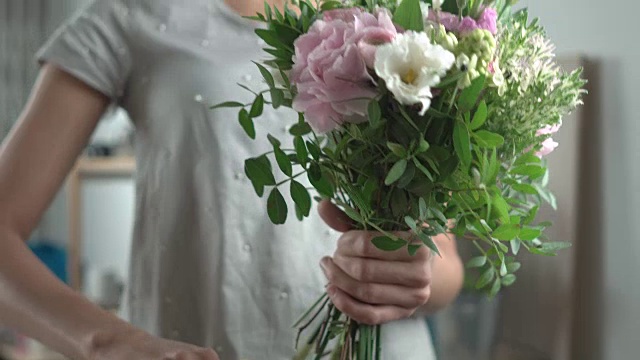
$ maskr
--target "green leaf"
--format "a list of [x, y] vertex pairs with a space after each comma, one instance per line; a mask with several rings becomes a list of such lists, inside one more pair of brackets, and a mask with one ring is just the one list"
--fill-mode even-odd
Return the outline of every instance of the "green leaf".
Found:
[[306, 188], [300, 183], [294, 180], [291, 180], [290, 189], [290, 193], [291, 197], [296, 205], [304, 216], [305, 217], [309, 216], [312, 204], [310, 195]]
[[308, 123], [304, 122], [300, 123], [298, 123], [294, 125], [293, 125], [289, 131], [290, 134], [294, 136], [303, 136], [308, 134], [312, 132], [312, 128], [311, 127]]
[[404, 173], [407, 167], [407, 161], [406, 159], [402, 159], [398, 161], [397, 161], [390, 170], [385, 180], [385, 185], [389, 186], [400, 179]]
[[278, 189], [279, 188], [274, 188], [271, 193], [268, 199], [267, 204], [268, 215], [271, 220], [273, 224], [283, 224], [286, 222], [287, 214], [287, 205], [284, 198]]
[[271, 92], [271, 99], [273, 108], [276, 109], [283, 105], [285, 101], [284, 93], [282, 89], [271, 89], [270, 94]]
[[438, 249], [437, 246], [433, 240], [431, 236], [428, 235], [421, 231], [421, 232], [417, 233], [422, 242], [431, 250], [439, 256], [441, 256], [441, 254]]
[[417, 157], [414, 157], [413, 159], [413, 163], [429, 180], [433, 182], [434, 180], [434, 178], [430, 171], [424, 166], [421, 164]]
[[307, 164], [308, 160], [308, 154], [303, 137], [298, 136], [294, 138], [294, 146], [298, 160], [304, 167]]
[[342, 8], [343, 6], [342, 2], [338, 1], [334, 1], [333, 0], [329, 1], [326, 1], [322, 3], [321, 8], [322, 11], [326, 11], [335, 9]]
[[392, 152], [392, 153], [401, 158], [403, 158], [407, 156], [407, 152], [405, 148], [401, 145], [396, 143], [391, 142], [387, 142], [387, 146]]
[[368, 118], [370, 123], [373, 127], [377, 127], [381, 122], [382, 114], [380, 106], [377, 100], [373, 100], [369, 102], [368, 109]]
[[501, 135], [484, 130], [481, 130], [473, 133], [473, 135], [477, 142], [479, 146], [487, 148], [496, 148], [502, 146], [504, 143], [504, 139]]
[[524, 224], [530, 224], [534, 222], [539, 210], [539, 205], [536, 205], [530, 210], [528, 215], [526, 216], [524, 220]]
[[403, 0], [397, 8], [394, 14], [393, 18], [393, 22], [401, 27], [405, 30], [412, 30], [418, 32], [422, 32], [424, 29], [424, 20], [421, 9], [419, 0]]
[[516, 191], [517, 191], [521, 193], [533, 195], [538, 195], [538, 191], [537, 190], [534, 186], [527, 184], [515, 184], [511, 187]]
[[420, 218], [421, 220], [425, 220], [428, 216], [428, 208], [425, 200], [423, 199], [425, 198], [420, 197], [419, 200], [419, 208]]
[[495, 275], [495, 270], [492, 266], [485, 270], [482, 274], [478, 279], [475, 285], [476, 289], [481, 289], [488, 285], [494, 278], [496, 274]]
[[238, 102], [232, 101], [227, 101], [229, 102], [224, 102], [210, 107], [211, 110], [222, 108], [245, 107], [244, 106], [244, 104]]
[[414, 232], [417, 232], [417, 223], [415, 219], [414, 219], [410, 216], [405, 216], [404, 221], [405, 219], [405, 222], [410, 229], [414, 230]]
[[496, 278], [494, 281], [489, 293], [489, 296], [492, 298], [496, 296], [500, 290], [501, 288], [501, 282], [500, 278]]
[[423, 153], [429, 150], [430, 146], [429, 142], [426, 139], [422, 138], [421, 138], [417, 149], [417, 153]]
[[510, 172], [515, 175], [520, 175], [527, 176], [532, 179], [536, 179], [544, 175], [546, 171], [546, 169], [542, 167], [537, 165], [533, 165], [529, 164], [530, 165], [521, 165], [513, 168]]
[[502, 222], [506, 224], [509, 223], [510, 217], [509, 211], [510, 207], [501, 195], [496, 193], [492, 198], [492, 203], [493, 207], [497, 212]]
[[400, 217], [407, 213], [408, 203], [407, 197], [405, 192], [401, 189], [396, 188], [391, 194], [391, 209], [394, 216]]
[[321, 155], [321, 151], [319, 147], [314, 143], [310, 141], [307, 141], [306, 143], [309, 154], [310, 153], [314, 160], [318, 161], [319, 160]]
[[518, 254], [521, 247], [521, 241], [517, 239], [515, 239], [510, 242], [511, 250], [514, 255], [516, 255]]
[[276, 181], [271, 168], [270, 163], [267, 157], [263, 155], [262, 157], [256, 158], [247, 159], [245, 162], [245, 172], [248, 178], [256, 183], [264, 186], [267, 185], [272, 186], [276, 185]]
[[488, 110], [487, 105], [485, 101], [481, 101], [470, 125], [470, 129], [472, 130], [476, 130], [480, 128], [486, 121], [488, 116]]
[[382, 237], [377, 237], [372, 240], [372, 243], [379, 249], [385, 251], [396, 251], [400, 249], [406, 245], [406, 241], [398, 239], [392, 239], [386, 236], [380, 236]]
[[310, 172], [308, 172], [308, 178], [312, 186], [317, 190], [320, 195], [330, 198], [333, 197], [334, 190], [332, 185], [323, 173], [318, 179], [314, 179]]
[[518, 271], [521, 267], [521, 263], [517, 262], [512, 262], [514, 263], [507, 264], [507, 267], [508, 273], [514, 273]]
[[255, 100], [253, 103], [249, 115], [253, 118], [255, 118], [261, 116], [263, 112], [264, 106], [264, 99], [263, 95], [259, 95]]
[[278, 147], [274, 147], [274, 151], [275, 157], [280, 169], [283, 173], [289, 177], [293, 176], [292, 175], [292, 166], [290, 161], [287, 155]]
[[519, 157], [514, 163], [515, 166], [530, 164], [536, 165], [540, 165], [542, 160], [532, 153], [528, 153]]
[[[256, 62], [253, 63], [256, 64], [260, 71], [265, 81], [269, 87], [271, 90], [271, 88], [275, 88], [275, 82], [271, 72], [262, 65]], [[266, 31], [262, 29], [259, 29], [255, 31], [257, 33], [262, 30], [262, 31]]]
[[521, 229], [521, 230], [518, 237], [520, 240], [527, 241], [532, 241], [535, 239], [539, 238], [542, 234], [542, 230], [538, 228], [532, 227], [525, 227]]
[[270, 134], [268, 134], [267, 137], [268, 141], [270, 142], [273, 147], [279, 147], [281, 146], [281, 142], [276, 138]]
[[238, 116], [239, 116], [239, 122], [245, 132], [251, 139], [255, 139], [256, 135], [256, 133], [254, 123], [252, 119], [246, 109], [241, 109]]
[[516, 238], [520, 232], [520, 226], [512, 224], [505, 224], [497, 228], [491, 235], [495, 238], [504, 241], [510, 241]]
[[567, 249], [572, 247], [572, 244], [568, 242], [546, 242], [548, 243], [543, 243], [541, 248], [540, 249], [540, 250], [548, 252], [556, 252], [562, 250]]
[[514, 284], [517, 278], [516, 276], [512, 274], [507, 274], [509, 275], [504, 276], [501, 281], [503, 286], [508, 287]]
[[466, 263], [466, 268], [478, 268], [484, 266], [487, 262], [487, 257], [485, 256], [479, 256], [473, 258]]
[[475, 106], [481, 93], [484, 88], [486, 78], [484, 75], [475, 79], [471, 84], [471, 85], [463, 90], [458, 101], [459, 110], [462, 112], [471, 111]]
[[500, 272], [500, 276], [502, 277], [506, 275], [507, 275], [508, 271], [506, 265], [506, 264], [503, 259], [503, 261], [501, 263]]
[[403, 189], [407, 187], [411, 182], [414, 178], [416, 174], [416, 167], [411, 163], [409, 163], [404, 173], [398, 181], [397, 184], [398, 187]]
[[471, 154], [469, 133], [466, 127], [462, 121], [456, 121], [453, 134], [454, 138], [454, 147], [457, 154], [465, 169], [471, 165]]
[[422, 246], [423, 245], [418, 245], [410, 244], [412, 245], [408, 245], [408, 251], [410, 256], [415, 256], [415, 255], [417, 252]]

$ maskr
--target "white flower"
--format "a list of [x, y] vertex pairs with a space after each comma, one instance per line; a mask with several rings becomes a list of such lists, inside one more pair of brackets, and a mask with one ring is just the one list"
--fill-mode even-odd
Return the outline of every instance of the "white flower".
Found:
[[385, 81], [387, 87], [399, 102], [406, 105], [422, 103], [421, 116], [429, 109], [432, 97], [431, 88], [439, 83], [441, 79], [453, 65], [455, 61], [455, 55], [438, 45], [433, 45], [426, 33], [409, 31], [403, 34], [398, 34], [392, 42], [382, 45], [377, 48], [374, 67], [377, 75]]
[[424, 2], [420, 1], [420, 6], [423, 19], [427, 19], [429, 12], [429, 4], [428, 4]]
[[443, 4], [445, 0], [433, 0], [432, 3], [433, 9], [438, 11], [441, 10], [442, 4]]

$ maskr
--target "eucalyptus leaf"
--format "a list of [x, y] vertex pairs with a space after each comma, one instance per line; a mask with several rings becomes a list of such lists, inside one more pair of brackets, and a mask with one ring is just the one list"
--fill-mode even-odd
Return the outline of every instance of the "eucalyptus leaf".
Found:
[[485, 256], [480, 256], [470, 259], [466, 264], [466, 268], [478, 268], [484, 266], [487, 262], [487, 257]]
[[433, 240], [431, 236], [428, 235], [423, 232], [418, 232], [418, 236], [423, 243], [424, 244], [431, 250], [439, 256], [441, 257], [441, 254], [437, 246]]
[[527, 227], [522, 228], [518, 236], [519, 239], [525, 241], [532, 241], [535, 239], [539, 238], [542, 234], [542, 230], [538, 228], [532, 227], [527, 226]]
[[401, 145], [396, 143], [391, 142], [387, 142], [387, 146], [392, 152], [392, 153], [401, 158], [403, 158], [407, 156], [407, 152], [405, 148]]
[[516, 256], [519, 252], [521, 247], [521, 241], [517, 239], [513, 239], [515, 240], [511, 240], [510, 244], [512, 253]]
[[487, 286], [494, 278], [496, 274], [495, 275], [495, 270], [492, 266], [488, 268], [488, 269], [484, 271], [478, 279], [475, 285], [476, 289], [481, 289]]
[[318, 161], [320, 159], [321, 155], [321, 150], [314, 142], [308, 141], [306, 143], [307, 150], [308, 148], [308, 153], [310, 153], [314, 160]]
[[284, 93], [283, 90], [274, 88], [270, 91], [271, 95], [271, 99], [273, 108], [276, 109], [283, 105], [285, 101]]
[[275, 185], [276, 183], [269, 161], [267, 157], [263, 155], [262, 157], [256, 158], [247, 159], [245, 162], [245, 172], [247, 176], [250, 180], [254, 181], [259, 184], [264, 185]]
[[515, 184], [511, 187], [515, 190], [521, 193], [532, 195], [538, 195], [538, 191], [537, 190], [534, 186], [527, 184]]
[[514, 284], [517, 278], [515, 275], [511, 274], [507, 274], [507, 275], [503, 277], [501, 281], [503, 286], [508, 287]]
[[522, 165], [512, 168], [510, 174], [527, 176], [532, 179], [536, 179], [544, 175], [546, 171], [546, 168], [536, 165], [529, 164], [527, 165]]
[[501, 280], [499, 277], [495, 279], [489, 293], [489, 296], [492, 298], [496, 296], [500, 290], [502, 285], [501, 284]]
[[415, 255], [419, 250], [422, 246], [420, 245], [411, 244], [409, 245], [408, 246], [408, 251], [410, 256], [415, 256]]
[[368, 117], [369, 121], [373, 127], [376, 127], [381, 124], [382, 114], [381, 110], [380, 105], [377, 100], [373, 100], [369, 102], [368, 109]]
[[420, 218], [421, 220], [425, 220], [427, 218], [428, 214], [428, 209], [427, 204], [424, 198], [420, 196], [419, 201], [419, 208]]

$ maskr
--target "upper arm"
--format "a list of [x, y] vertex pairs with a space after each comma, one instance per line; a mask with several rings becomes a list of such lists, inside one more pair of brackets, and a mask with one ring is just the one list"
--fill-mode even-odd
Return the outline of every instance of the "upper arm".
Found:
[[16, 125], [0, 147], [0, 225], [9, 226], [25, 239], [36, 225], [40, 217], [58, 190], [79, 154], [85, 146], [98, 121], [111, 101], [109, 98], [53, 65], [44, 65], [28, 102]]

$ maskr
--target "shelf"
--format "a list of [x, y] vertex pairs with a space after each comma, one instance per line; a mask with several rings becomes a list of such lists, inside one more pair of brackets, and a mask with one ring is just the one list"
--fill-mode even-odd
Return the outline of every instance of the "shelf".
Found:
[[119, 156], [115, 157], [81, 157], [76, 164], [75, 171], [81, 176], [87, 176], [91, 177], [96, 176], [130, 176], [134, 174], [136, 167], [136, 163], [134, 158], [129, 156]]

